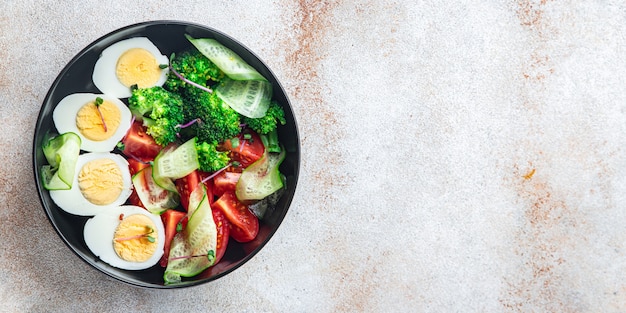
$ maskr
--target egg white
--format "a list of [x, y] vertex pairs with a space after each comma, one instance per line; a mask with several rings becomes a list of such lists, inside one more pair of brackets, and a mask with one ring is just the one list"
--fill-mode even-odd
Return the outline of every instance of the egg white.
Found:
[[[121, 83], [117, 77], [116, 70], [118, 60], [123, 53], [134, 48], [141, 48], [146, 50], [154, 56], [158, 64], [169, 64], [169, 60], [167, 56], [161, 54], [160, 50], [146, 37], [135, 37], [125, 40], [119, 41], [104, 49], [101, 55], [95, 64], [92, 78], [95, 85], [101, 92], [120, 98], [127, 98], [131, 96], [131, 92], [130, 88]], [[158, 82], [153, 86], [162, 86], [165, 82], [167, 78], [168, 68], [162, 70]]]
[[[81, 150], [92, 152], [108, 152], [112, 151], [120, 140], [125, 136], [131, 125], [132, 118], [132, 114], [126, 105], [120, 99], [104, 94], [80, 93], [71, 94], [62, 99], [55, 108], [53, 112], [53, 120], [56, 128], [59, 133], [72, 132], [76, 133], [81, 139]], [[86, 104], [93, 101], [98, 97], [117, 106], [120, 112], [120, 125], [111, 137], [102, 141], [96, 141], [86, 138], [79, 130], [76, 125], [76, 117], [80, 109]]]
[[[165, 235], [164, 226], [160, 217], [147, 211], [141, 207], [129, 205], [114, 207], [100, 213], [89, 219], [84, 226], [84, 237], [87, 247], [97, 256], [103, 261], [114, 267], [129, 270], [139, 270], [148, 268], [154, 266], [159, 260], [163, 254], [164, 250]], [[120, 214], [127, 216], [135, 214], [141, 214], [150, 218], [156, 226], [157, 238], [157, 248], [152, 256], [146, 262], [132, 262], [121, 259], [114, 250], [113, 243], [115, 230], [120, 222]]]
[[[111, 153], [86, 153], [78, 156], [75, 173], [71, 189], [67, 190], [51, 190], [50, 195], [55, 204], [68, 213], [81, 216], [92, 216], [113, 207], [119, 206], [125, 203], [132, 192], [132, 182], [128, 163], [126, 159], [119, 155]], [[80, 189], [78, 181], [78, 177], [83, 166], [89, 161], [105, 158], [112, 160], [118, 165], [122, 174], [123, 190], [117, 199], [108, 205], [95, 205], [85, 198]]]

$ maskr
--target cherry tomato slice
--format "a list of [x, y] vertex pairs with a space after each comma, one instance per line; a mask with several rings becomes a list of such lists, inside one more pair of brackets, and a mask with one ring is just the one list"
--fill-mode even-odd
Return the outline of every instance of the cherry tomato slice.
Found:
[[191, 192], [197, 187], [201, 180], [198, 171], [193, 171], [185, 177], [175, 180], [175, 185], [180, 196], [180, 201], [183, 208], [188, 212], [189, 199]]
[[173, 209], [169, 209], [162, 214], [161, 218], [164, 224], [165, 232], [164, 253], [160, 260], [160, 264], [163, 268], [167, 266], [172, 239], [173, 239], [177, 232], [177, 226], [186, 215], [184, 212], [178, 211]]
[[131, 158], [136, 158], [146, 162], [154, 159], [163, 147], [157, 144], [151, 136], [146, 133], [146, 129], [140, 121], [134, 121], [131, 127], [122, 141], [124, 145], [123, 154]]
[[215, 265], [219, 262], [225, 253], [227, 247], [230, 234], [230, 224], [221, 211], [217, 209], [212, 209], [213, 217], [216, 225], [217, 231], [217, 237], [216, 256]]
[[224, 171], [217, 175], [213, 178], [214, 192], [216, 196], [220, 196], [224, 193], [229, 191], [234, 193], [238, 181], [241, 176], [241, 173]]
[[[200, 183], [203, 179], [209, 175], [208, 173], [198, 171], [194, 171], [186, 176], [180, 179], [175, 180], [175, 185], [179, 193], [180, 197], [181, 204], [186, 211], [188, 211], [189, 198], [192, 192]], [[204, 184], [207, 194], [210, 206], [214, 200], [212, 179], [209, 179]]]
[[[264, 152], [265, 148], [259, 135], [253, 131], [247, 130], [238, 136], [238, 143], [234, 147], [232, 140], [228, 139], [223, 143], [221, 149], [228, 150], [232, 161], [238, 161], [244, 168], [255, 162], [257, 160], [261, 158]], [[248, 135], [251, 139], [245, 139]]]
[[230, 235], [233, 239], [239, 242], [248, 242], [253, 240], [259, 232], [259, 223], [258, 218], [247, 208], [249, 207], [238, 200], [233, 192], [226, 192], [214, 202], [213, 207], [222, 211], [229, 222], [231, 226]]
[[[129, 169], [131, 176], [135, 175], [136, 173], [149, 166], [149, 164], [144, 163], [138, 160], [131, 158], [128, 159]], [[135, 189], [133, 187], [133, 189], [130, 196], [129, 195], [128, 203], [145, 208], [145, 207], [141, 201]]]

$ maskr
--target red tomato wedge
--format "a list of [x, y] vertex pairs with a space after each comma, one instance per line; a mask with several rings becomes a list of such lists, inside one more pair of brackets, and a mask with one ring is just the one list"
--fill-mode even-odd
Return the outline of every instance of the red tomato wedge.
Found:
[[226, 192], [234, 192], [238, 181], [241, 176], [241, 173], [235, 172], [230, 172], [224, 171], [213, 177], [214, 193], [216, 196], [220, 196]]
[[[192, 192], [200, 183], [203, 179], [210, 174], [198, 171], [194, 171], [183, 178], [175, 180], [175, 184], [180, 196], [180, 200], [181, 204], [186, 211], [188, 211], [189, 198]], [[209, 205], [213, 203], [213, 195], [212, 180], [210, 179], [204, 183], [206, 188], [207, 196], [209, 201]]]
[[214, 202], [213, 207], [222, 211], [229, 222], [231, 226], [230, 235], [233, 239], [239, 242], [248, 242], [253, 240], [259, 232], [259, 223], [258, 218], [247, 208], [249, 207], [238, 200], [233, 192], [226, 192]]
[[198, 171], [194, 171], [182, 178], [176, 180], [175, 183], [178, 193], [179, 191], [181, 206], [188, 212], [189, 198], [192, 191], [197, 187], [201, 180], [200, 176]]
[[[127, 159], [127, 160], [129, 164], [129, 169], [131, 176], [135, 175], [136, 173], [149, 166], [149, 164], [136, 160], [132, 158]], [[135, 189], [133, 188], [132, 192], [128, 200], [129, 203], [133, 205], [139, 206], [145, 208], [145, 207], [141, 201]]]
[[217, 238], [216, 255], [216, 259], [214, 264], [217, 264], [221, 259], [225, 253], [227, 247], [230, 234], [230, 225], [228, 221], [220, 210], [216, 209], [212, 209], [213, 218], [215, 222], [217, 230]]
[[151, 161], [155, 158], [163, 147], [157, 144], [151, 136], [146, 133], [146, 129], [140, 121], [134, 121], [125, 137], [121, 140], [124, 145], [123, 154], [129, 157], [129, 159], [136, 158], [146, 162]]
[[[209, 179], [204, 182], [204, 184], [209, 202], [210, 206], [211, 205], [215, 202], [214, 195], [215, 197], [214, 188], [214, 183], [213, 179]], [[200, 182], [206, 179], [207, 177], [211, 175], [211, 173], [210, 173], [199, 171], [200, 178]]]
[[170, 250], [171, 242], [173, 238], [176, 234], [178, 225], [186, 215], [186, 213], [172, 209], [170, 209], [161, 214], [161, 218], [164, 224], [165, 232], [164, 253], [160, 260], [160, 264], [162, 267], [166, 267], [168, 262], [169, 254]]
[[145, 168], [149, 166], [149, 164], [147, 163], [141, 162], [137, 160], [130, 158], [131, 159], [127, 159], [127, 160], [129, 164], [129, 168], [131, 176], [135, 174]]
[[[257, 160], [261, 158], [264, 152], [265, 148], [261, 139], [258, 134], [251, 130], [247, 130], [238, 136], [238, 143], [234, 147], [231, 139], [226, 140], [222, 145], [222, 149], [229, 151], [229, 153], [231, 160], [239, 162], [244, 168], [255, 162]], [[244, 138], [249, 135], [251, 139], [246, 139]]]

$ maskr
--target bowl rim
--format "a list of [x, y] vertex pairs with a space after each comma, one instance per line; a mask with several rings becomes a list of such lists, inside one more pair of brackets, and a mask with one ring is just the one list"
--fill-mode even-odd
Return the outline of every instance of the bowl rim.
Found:
[[[33, 172], [39, 201], [45, 212], [47, 219], [63, 242], [79, 259], [88, 264], [92, 268], [119, 282], [136, 287], [141, 287], [151, 289], [176, 289], [196, 286], [214, 281], [232, 272], [241, 267], [251, 259], [269, 242], [284, 220], [290, 208], [297, 189], [301, 164], [301, 142], [297, 120], [287, 92], [270, 67], [252, 50], [235, 38], [215, 28], [198, 23], [179, 20], [169, 20], [165, 19], [145, 21], [131, 24], [113, 30], [95, 39], [73, 56], [62, 69], [53, 81], [45, 95], [38, 113], [33, 136], [32, 156]], [[215, 275], [198, 280], [186, 280], [183, 284], [161, 285], [128, 279], [96, 265], [96, 261], [86, 258], [70, 241], [56, 222], [51, 213], [51, 209], [44, 200], [44, 193], [49, 193], [41, 183], [37, 153], [40, 148], [36, 139], [42, 136], [42, 124], [46, 109], [60, 82], [74, 64], [101, 42], [115, 35], [135, 29], [139, 32], [145, 27], [152, 26], [166, 26], [169, 25], [191, 27], [226, 38], [248, 53], [261, 64], [268, 73], [272, 76], [275, 87], [281, 91], [284, 96], [285, 101], [283, 105], [285, 110], [289, 110], [293, 123], [293, 135], [297, 149], [293, 151], [292, 158], [296, 165], [293, 169], [293, 191], [282, 196], [287, 197], [285, 201], [285, 209], [278, 217], [275, 227], [268, 233], [266, 239], [257, 247], [229, 268]]]

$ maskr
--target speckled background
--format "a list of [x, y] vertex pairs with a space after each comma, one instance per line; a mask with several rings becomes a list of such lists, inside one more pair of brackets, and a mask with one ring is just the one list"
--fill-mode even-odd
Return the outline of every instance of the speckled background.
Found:
[[[626, 312], [626, 47], [626, 3], [614, 0], [420, 1], [115, 1], [5, 1], [0, 2], [0, 133], [0, 311], [5, 312], [133, 312], [423, 312]], [[63, 244], [44, 215], [33, 181], [31, 149], [35, 123], [44, 96], [58, 73], [77, 52], [102, 35], [131, 23], [163, 19], [176, 19], [204, 24], [228, 33], [256, 52], [272, 69], [285, 86], [298, 119], [302, 142], [301, 176], [292, 207], [277, 234], [257, 256], [232, 274], [204, 286], [172, 291], [140, 289], [119, 283], [88, 267]]]

